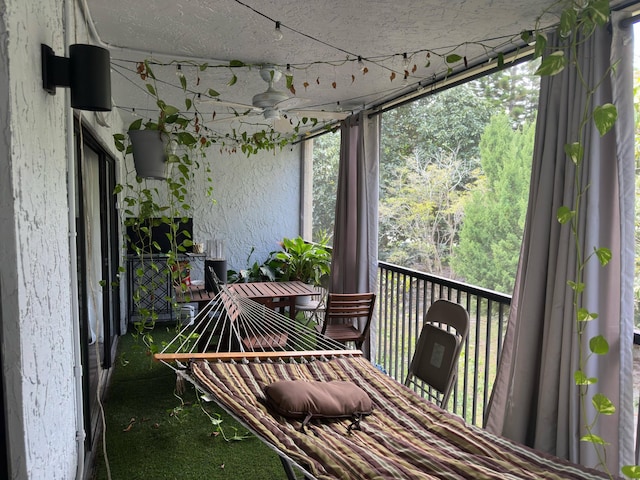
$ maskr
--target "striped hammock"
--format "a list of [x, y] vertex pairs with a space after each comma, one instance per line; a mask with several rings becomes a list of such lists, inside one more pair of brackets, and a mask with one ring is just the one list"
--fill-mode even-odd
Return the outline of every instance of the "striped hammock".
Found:
[[[590, 480], [609, 478], [603, 474], [533, 450], [466, 423], [460, 418], [439, 408], [377, 369], [357, 351], [343, 350], [341, 346], [317, 336], [314, 330], [246, 299], [240, 299], [224, 289], [192, 328], [198, 335], [184, 331], [156, 358], [174, 366], [179, 376], [186, 378], [256, 435], [282, 458], [288, 477], [293, 478], [292, 463], [309, 479], [563, 479]], [[338, 380], [352, 382], [368, 394], [373, 404], [373, 413], [362, 419], [359, 430], [350, 429], [351, 421], [344, 418], [312, 420], [308, 429], [301, 428], [302, 420], [283, 417], [268, 407], [264, 392], [266, 386], [281, 380], [326, 381]], [[286, 343], [277, 345], [266, 340], [275, 334], [287, 336]], [[248, 337], [265, 341], [247, 342]]]

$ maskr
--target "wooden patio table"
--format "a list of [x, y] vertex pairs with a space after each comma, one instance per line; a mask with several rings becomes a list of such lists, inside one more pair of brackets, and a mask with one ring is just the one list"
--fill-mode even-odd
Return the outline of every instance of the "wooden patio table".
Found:
[[319, 293], [303, 282], [299, 281], [288, 281], [284, 282], [261, 282], [235, 283], [228, 286], [229, 290], [243, 297], [249, 298], [274, 310], [284, 307], [289, 307], [289, 315], [294, 320], [296, 315], [296, 310], [295, 306], [297, 297], [311, 295], [319, 295]]
[[[297, 297], [309, 295], [319, 295], [319, 293], [303, 282], [299, 281], [288, 281], [284, 282], [262, 282], [236, 283], [227, 285], [228, 289], [232, 292], [242, 297], [248, 298], [275, 310], [285, 307], [289, 307], [289, 316], [295, 320], [296, 312], [295, 306]], [[198, 304], [198, 308], [201, 309], [209, 303], [216, 295], [214, 292], [208, 292], [203, 285], [189, 285], [184, 293], [180, 287], [175, 288], [177, 303], [183, 303], [194, 302]]]

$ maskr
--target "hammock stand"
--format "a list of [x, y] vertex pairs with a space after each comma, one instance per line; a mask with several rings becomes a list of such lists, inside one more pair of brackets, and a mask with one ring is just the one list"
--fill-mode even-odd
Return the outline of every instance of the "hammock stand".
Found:
[[[288, 480], [296, 480], [294, 465], [306, 479], [325, 480], [341, 478], [382, 479], [483, 478], [488, 479], [552, 479], [597, 480], [609, 478], [604, 474], [534, 450], [465, 423], [461, 418], [441, 409], [377, 369], [356, 350], [345, 350], [342, 345], [320, 336], [313, 330], [250, 300], [238, 296], [224, 288], [198, 315], [192, 327], [186, 327], [155, 358], [173, 368], [179, 377], [191, 381], [207, 400], [214, 401], [280, 456]], [[348, 420], [341, 419], [313, 422], [308, 425], [306, 432], [301, 427], [302, 421], [283, 417], [269, 409], [265, 402], [264, 387], [279, 380], [327, 381], [340, 380], [353, 382], [368, 394], [374, 406], [373, 413], [362, 420], [360, 431], [348, 432]], [[265, 341], [274, 334], [286, 336], [286, 343]], [[261, 341], [247, 342], [250, 337]]]

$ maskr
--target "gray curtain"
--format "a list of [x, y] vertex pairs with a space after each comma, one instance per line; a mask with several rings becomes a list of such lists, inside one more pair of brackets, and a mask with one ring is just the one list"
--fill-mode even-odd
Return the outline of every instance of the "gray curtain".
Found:
[[[369, 118], [368, 112], [361, 112], [344, 120], [341, 125], [341, 145], [333, 243], [332, 268], [330, 291], [338, 293], [352, 293], [375, 292], [377, 283], [378, 225], [378, 171], [380, 126], [378, 114]], [[372, 324], [369, 344], [375, 345], [375, 318]], [[365, 345], [365, 353], [373, 353], [370, 345]]]
[[[575, 193], [573, 164], [565, 158], [564, 145], [577, 140], [577, 126], [584, 107], [585, 93], [573, 69], [566, 69], [560, 75], [542, 78], [529, 203], [522, 247], [503, 352], [487, 414], [486, 429], [535, 448], [587, 466], [598, 464], [592, 445], [578, 440], [583, 433], [584, 418], [573, 376], [577, 366], [578, 348], [572, 294], [566, 282], [575, 279], [576, 251], [568, 225], [562, 226], [556, 221], [556, 212], [561, 205], [572, 206]], [[609, 442], [607, 464], [611, 472], [618, 473], [620, 465], [633, 463], [632, 355], [634, 252], [634, 151], [632, 77], [632, 33], [627, 29], [620, 29], [615, 15], [613, 33], [602, 28], [580, 48], [580, 62], [590, 66], [584, 73], [590, 85], [600, 78], [613, 61], [620, 60], [615, 74], [608, 77], [595, 94], [594, 104], [615, 103], [619, 114], [615, 129], [601, 138], [592, 121], [587, 128], [583, 180], [590, 185], [582, 207], [579, 228], [584, 247], [583, 255], [588, 255], [594, 247], [609, 247], [613, 254], [612, 261], [603, 269], [595, 258], [586, 265], [583, 307], [599, 314], [599, 319], [589, 322], [586, 339], [600, 333], [608, 339], [611, 349], [607, 355], [591, 357], [586, 374], [600, 378], [598, 384], [590, 388], [589, 397], [598, 390], [604, 392], [618, 408], [615, 415], [601, 418], [597, 432]], [[548, 44], [557, 44], [557, 37], [551, 33]]]

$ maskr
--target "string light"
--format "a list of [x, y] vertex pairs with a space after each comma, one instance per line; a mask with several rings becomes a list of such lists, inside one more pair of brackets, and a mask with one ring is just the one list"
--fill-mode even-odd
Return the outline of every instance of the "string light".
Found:
[[364, 71], [365, 67], [366, 68], [361, 56], [358, 56], [357, 67], [358, 67], [360, 71]]
[[403, 53], [403, 63], [402, 63], [404, 71], [408, 71], [409, 67], [409, 58], [407, 52]]
[[402, 59], [403, 75], [402, 85], [407, 85], [408, 83], [409, 69], [409, 58], [407, 53], [405, 52], [403, 55]]
[[278, 41], [282, 40], [283, 36], [283, 34], [281, 30], [281, 22], [279, 21], [275, 21], [275, 28], [273, 33], [274, 37], [275, 40]]
[[176, 76], [180, 78], [184, 76], [183, 72], [182, 71], [182, 67], [180, 63], [178, 63], [176, 69]]

